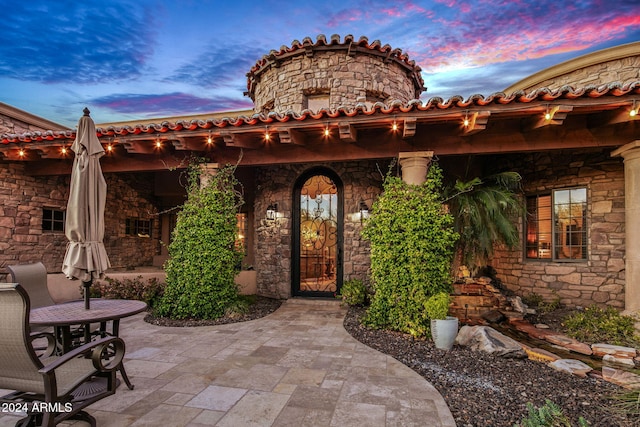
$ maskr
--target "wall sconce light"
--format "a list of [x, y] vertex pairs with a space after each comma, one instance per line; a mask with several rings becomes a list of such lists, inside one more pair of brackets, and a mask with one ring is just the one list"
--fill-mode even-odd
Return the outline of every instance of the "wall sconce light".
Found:
[[278, 207], [277, 203], [271, 203], [267, 208], [266, 215], [266, 219], [269, 221], [274, 221], [277, 219], [277, 215]]
[[362, 198], [359, 203], [359, 207], [360, 221], [362, 223], [364, 219], [368, 219], [369, 217], [369, 208]]

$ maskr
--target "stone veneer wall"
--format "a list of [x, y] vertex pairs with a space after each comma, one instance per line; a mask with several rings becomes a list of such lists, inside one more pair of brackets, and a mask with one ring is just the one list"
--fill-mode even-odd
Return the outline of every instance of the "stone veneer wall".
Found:
[[[578, 88], [592, 85], [596, 86], [612, 82], [619, 82], [624, 84], [634, 82], [640, 80], [640, 55], [638, 55], [596, 64], [577, 69], [577, 70], [546, 80], [536, 85], [536, 87], [547, 87], [551, 89], [557, 89], [563, 86], [568, 85]], [[534, 88], [527, 88], [529, 90]]]
[[[292, 198], [295, 182], [302, 173], [313, 166], [325, 166], [335, 171], [342, 181], [344, 193], [344, 235], [343, 280], [356, 279], [368, 280], [370, 245], [359, 237], [362, 225], [357, 214], [361, 197], [370, 207], [381, 192], [383, 178], [380, 172], [387, 172], [387, 162], [360, 161], [356, 162], [320, 164], [298, 164], [263, 167], [256, 170], [256, 198], [254, 207], [256, 232], [255, 257], [255, 268], [257, 272], [257, 291], [260, 295], [278, 298], [287, 298], [291, 296]], [[275, 224], [270, 224], [264, 219], [268, 204], [278, 202], [279, 221]]]
[[524, 260], [522, 247], [511, 252], [503, 248], [497, 250], [492, 265], [497, 271], [498, 277], [507, 288], [522, 296], [535, 292], [550, 301], [558, 296], [563, 304], [570, 306], [608, 305], [624, 309], [625, 261], [624, 169], [622, 159], [611, 158], [608, 150], [597, 151], [560, 151], [503, 157], [500, 162], [508, 165], [506, 169], [520, 172], [523, 177], [524, 190], [528, 194], [569, 187], [586, 186], [588, 190], [587, 222], [588, 226], [588, 257], [586, 262], [561, 262]]
[[278, 67], [273, 67], [261, 73], [255, 88], [254, 103], [256, 112], [271, 111], [284, 112], [290, 110], [299, 112], [307, 108], [306, 95], [330, 94], [328, 108], [335, 109], [342, 106], [354, 107], [356, 103], [369, 101], [371, 96], [376, 98], [374, 102], [380, 101], [386, 103], [395, 100], [406, 102], [419, 97], [412, 79], [402, 67], [393, 61], [385, 63], [383, 58], [366, 54], [346, 55], [344, 50], [332, 51], [317, 51], [311, 56], [299, 55], [285, 61]]
[[[4, 280], [6, 273], [5, 265], [43, 261], [49, 273], [57, 273], [61, 271], [67, 240], [63, 232], [42, 232], [42, 208], [66, 209], [69, 186], [69, 176], [31, 176], [26, 173], [29, 164], [25, 162], [0, 162], [0, 198], [3, 202], [0, 206], [0, 280]], [[159, 253], [159, 221], [153, 216], [157, 209], [149, 195], [153, 185], [151, 177], [144, 174], [127, 175], [105, 174], [108, 190], [105, 217], [105, 245], [113, 268], [151, 265], [153, 256]], [[125, 218], [130, 216], [154, 219], [153, 238], [145, 238], [125, 236]]]
[[0, 134], [19, 134], [36, 131], [42, 131], [46, 129], [40, 127], [32, 125], [8, 116], [0, 114]]

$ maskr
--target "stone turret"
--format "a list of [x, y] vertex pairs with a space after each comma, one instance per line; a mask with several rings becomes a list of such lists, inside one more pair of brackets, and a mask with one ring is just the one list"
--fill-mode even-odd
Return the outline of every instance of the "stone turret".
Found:
[[248, 83], [246, 95], [253, 99], [255, 112], [261, 113], [294, 111], [298, 113], [306, 109], [316, 112], [322, 108], [336, 109], [340, 107], [353, 107], [360, 102], [370, 106], [378, 101], [387, 104], [398, 99], [405, 103], [413, 99], [418, 99], [425, 89], [420, 67], [399, 49], [394, 49], [377, 41], [370, 44], [365, 36], [356, 41], [351, 35], [345, 36], [343, 41], [335, 34], [328, 42], [324, 35], [319, 35], [315, 43], [309, 37], [300, 42], [295, 40], [289, 48], [285, 46], [262, 57], [247, 74]]

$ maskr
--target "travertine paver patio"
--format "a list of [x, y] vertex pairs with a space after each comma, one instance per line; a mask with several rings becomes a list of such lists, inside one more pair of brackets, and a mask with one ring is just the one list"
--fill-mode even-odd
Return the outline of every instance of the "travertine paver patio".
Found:
[[[127, 344], [126, 369], [135, 386], [133, 391], [121, 385], [116, 394], [89, 407], [89, 412], [96, 417], [99, 426], [279, 426], [455, 426], [454, 420], [445, 402], [436, 389], [416, 373], [399, 362], [356, 341], [344, 330], [342, 323], [346, 310], [336, 301], [290, 299], [274, 313], [264, 318], [248, 322], [219, 326], [180, 328], [160, 327], [144, 323], [143, 314], [121, 321], [121, 335]], [[0, 419], [0, 426], [13, 425], [17, 419], [6, 415]], [[83, 422], [74, 422], [73, 426], [84, 426]]]

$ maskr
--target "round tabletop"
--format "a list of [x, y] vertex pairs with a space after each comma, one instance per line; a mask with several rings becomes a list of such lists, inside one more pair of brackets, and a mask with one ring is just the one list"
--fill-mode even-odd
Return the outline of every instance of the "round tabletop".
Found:
[[88, 323], [106, 322], [111, 320], [115, 320], [134, 315], [143, 311], [148, 307], [144, 301], [115, 299], [90, 299], [90, 309], [85, 309], [84, 300], [80, 300], [32, 309], [30, 312], [30, 324], [37, 325], [65, 326]]

